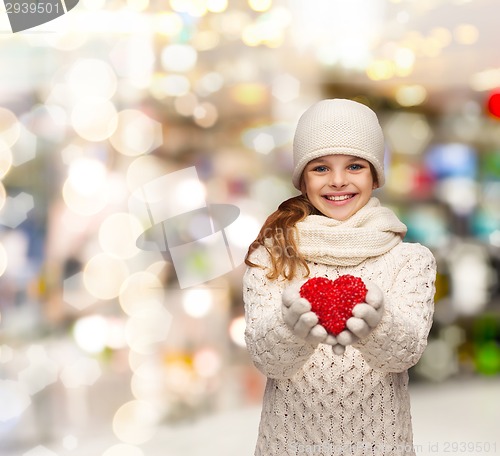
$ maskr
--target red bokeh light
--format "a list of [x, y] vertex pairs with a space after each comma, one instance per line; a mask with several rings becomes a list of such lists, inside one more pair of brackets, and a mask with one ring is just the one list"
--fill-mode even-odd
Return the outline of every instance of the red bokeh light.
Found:
[[500, 119], [500, 91], [497, 91], [490, 94], [488, 99], [487, 106], [489, 113], [493, 116]]

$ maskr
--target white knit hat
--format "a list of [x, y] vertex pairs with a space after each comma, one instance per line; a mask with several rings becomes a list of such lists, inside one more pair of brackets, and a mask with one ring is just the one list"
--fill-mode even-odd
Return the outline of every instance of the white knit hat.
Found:
[[305, 111], [300, 118], [296, 130], [293, 143], [294, 167], [292, 178], [294, 186], [300, 190], [300, 179], [305, 166], [312, 160], [327, 155], [341, 154], [357, 156], [370, 162], [374, 167], [377, 174], [379, 188], [385, 183], [384, 170], [384, 159], [385, 145], [383, 133], [375, 113], [365, 105], [351, 100], [343, 99], [327, 99], [318, 102]]

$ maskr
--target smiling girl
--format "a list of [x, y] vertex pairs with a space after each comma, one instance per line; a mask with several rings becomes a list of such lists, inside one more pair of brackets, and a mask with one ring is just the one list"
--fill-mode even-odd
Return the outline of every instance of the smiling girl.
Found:
[[[307, 110], [299, 120], [294, 139], [294, 167], [292, 182], [301, 194], [285, 201], [268, 217], [255, 241], [250, 247], [245, 261], [248, 267], [243, 280], [243, 295], [245, 306], [247, 347], [254, 363], [267, 379], [255, 456], [310, 455], [414, 455], [407, 372], [419, 359], [425, 347], [432, 322], [435, 273], [435, 261], [430, 251], [422, 245], [402, 242], [407, 229], [391, 210], [382, 206], [371, 192], [384, 184], [384, 137], [375, 113], [365, 105], [350, 100], [335, 99], [320, 101]], [[300, 288], [309, 277], [323, 277], [332, 280], [344, 275], [353, 275], [362, 278], [367, 290], [365, 301], [355, 306], [344, 330], [336, 335], [330, 333], [321, 325], [308, 300], [300, 296]]]

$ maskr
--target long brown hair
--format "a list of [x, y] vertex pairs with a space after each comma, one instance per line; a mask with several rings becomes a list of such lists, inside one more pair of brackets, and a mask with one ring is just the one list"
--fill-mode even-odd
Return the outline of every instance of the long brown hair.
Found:
[[305, 260], [298, 250], [296, 235], [295, 224], [311, 214], [321, 214], [309, 201], [303, 194], [286, 200], [279, 205], [278, 209], [267, 218], [254, 242], [250, 245], [244, 262], [251, 267], [264, 267], [261, 265], [255, 264], [249, 260], [250, 254], [260, 246], [264, 246], [269, 254], [271, 261], [270, 272], [266, 275], [270, 279], [276, 279], [281, 275], [288, 280], [294, 279], [301, 267], [305, 272], [304, 277], [308, 276], [310, 272]]

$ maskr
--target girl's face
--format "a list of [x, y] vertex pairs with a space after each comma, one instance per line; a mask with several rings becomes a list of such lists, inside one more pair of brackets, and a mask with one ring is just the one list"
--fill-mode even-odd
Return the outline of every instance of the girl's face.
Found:
[[324, 215], [337, 220], [343, 221], [348, 219], [366, 204], [371, 197], [373, 189], [377, 187], [368, 161], [360, 158], [348, 155], [328, 155], [313, 160], [306, 165], [302, 177], [301, 189], [313, 206]]

